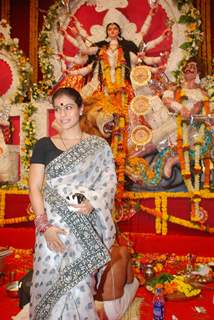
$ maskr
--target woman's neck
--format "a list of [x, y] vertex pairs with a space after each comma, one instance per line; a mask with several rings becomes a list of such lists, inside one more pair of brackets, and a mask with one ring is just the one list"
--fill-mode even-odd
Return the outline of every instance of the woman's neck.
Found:
[[83, 133], [80, 128], [80, 127], [73, 129], [72, 127], [72, 130], [63, 130], [60, 132], [60, 136], [65, 139], [77, 139], [81, 138]]

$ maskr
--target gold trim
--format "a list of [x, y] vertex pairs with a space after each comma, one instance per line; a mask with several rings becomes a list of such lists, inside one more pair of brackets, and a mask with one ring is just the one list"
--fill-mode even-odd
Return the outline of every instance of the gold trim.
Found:
[[137, 146], [144, 146], [151, 141], [152, 137], [152, 130], [147, 127], [143, 125], [139, 125], [135, 127], [134, 127], [131, 133], [131, 139], [133, 143]]

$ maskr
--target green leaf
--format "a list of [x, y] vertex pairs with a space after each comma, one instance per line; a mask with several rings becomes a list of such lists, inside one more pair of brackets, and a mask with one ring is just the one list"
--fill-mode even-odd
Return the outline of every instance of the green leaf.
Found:
[[179, 19], [178, 23], [183, 24], [192, 23], [196, 21], [194, 18], [188, 15], [181, 15]]
[[185, 50], [192, 47], [192, 42], [187, 42], [183, 43], [180, 47], [181, 49]]
[[156, 285], [157, 284], [162, 283], [162, 284], [166, 282], [169, 282], [175, 277], [171, 274], [167, 273], [163, 273], [158, 276], [154, 278], [150, 281], [149, 282], [148, 284], [152, 287], [155, 287]]

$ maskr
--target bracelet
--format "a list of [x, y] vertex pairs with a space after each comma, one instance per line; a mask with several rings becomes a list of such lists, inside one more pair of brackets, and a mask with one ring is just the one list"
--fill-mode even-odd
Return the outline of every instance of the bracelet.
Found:
[[46, 213], [36, 216], [35, 221], [34, 219], [35, 226], [38, 231], [43, 234], [44, 233], [45, 233], [47, 229], [51, 227], [52, 225], [48, 223], [48, 221]]

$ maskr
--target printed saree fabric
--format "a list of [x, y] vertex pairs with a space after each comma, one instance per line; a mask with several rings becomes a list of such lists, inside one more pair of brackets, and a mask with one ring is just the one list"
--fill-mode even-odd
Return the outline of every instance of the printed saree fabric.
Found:
[[[59, 236], [66, 246], [65, 252], [59, 253], [50, 250], [47, 246], [44, 236], [37, 232], [35, 250], [33, 280], [31, 290], [30, 319], [36, 320], [59, 319], [65, 320], [70, 319], [93, 320], [98, 318], [94, 305], [93, 294], [95, 279], [94, 274], [99, 281], [103, 268], [110, 259], [109, 250], [115, 239], [115, 227], [111, 215], [111, 210], [113, 205], [116, 186], [116, 176], [111, 149], [105, 140], [94, 136], [90, 136], [79, 143], [50, 162], [46, 168], [46, 177], [44, 191], [44, 201], [49, 223], [66, 230], [68, 234]], [[81, 193], [89, 200], [94, 209], [88, 216], [77, 212], [70, 206], [67, 197], [75, 193]]]

